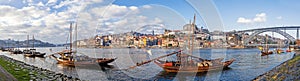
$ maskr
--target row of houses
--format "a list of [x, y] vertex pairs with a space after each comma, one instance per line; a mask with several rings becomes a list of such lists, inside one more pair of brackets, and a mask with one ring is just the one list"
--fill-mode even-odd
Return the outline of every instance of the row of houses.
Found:
[[[204, 29], [203, 27], [199, 28], [195, 25], [194, 27], [192, 24], [188, 24], [183, 26], [183, 30], [167, 30], [162, 34], [155, 34], [157, 35], [151, 34], [143, 34], [139, 32], [135, 32], [133, 31], [125, 33], [120, 34], [108, 35], [102, 36], [98, 35], [89, 39], [77, 41], [77, 45], [80, 46], [84, 47], [88, 46], [97, 47], [103, 47], [107, 46], [116, 47], [181, 47], [187, 44], [187, 40], [196, 40], [193, 42], [197, 42], [194, 44], [198, 44], [195, 46], [210, 47], [207, 45], [211, 45], [211, 42], [208, 42], [212, 40], [214, 36], [210, 36], [208, 29]], [[216, 36], [217, 39], [223, 39], [222, 37], [218, 37]]]
[[[138, 32], [132, 31], [130, 32], [111, 35], [98, 35], [94, 37], [85, 40], [81, 40], [77, 41], [76, 45], [83, 47], [90, 47], [88, 46], [95, 47], [182, 47], [187, 46], [191, 44], [195, 47], [200, 48], [214, 48], [235, 47], [243, 47], [244, 42], [248, 37], [249, 39], [249, 34], [245, 33], [238, 33], [234, 32], [232, 33], [220, 31], [215, 31], [211, 32], [203, 27], [198, 27], [198, 26], [194, 24], [195, 20], [193, 23], [190, 23], [183, 26], [182, 30], [165, 30], [163, 34], [154, 34], [154, 30], [152, 34], [143, 34], [142, 32]], [[258, 36], [254, 38], [256, 39], [249, 41], [252, 43], [263, 43], [264, 41], [261, 36]], [[275, 39], [272, 41], [281, 40], [279, 39]]]

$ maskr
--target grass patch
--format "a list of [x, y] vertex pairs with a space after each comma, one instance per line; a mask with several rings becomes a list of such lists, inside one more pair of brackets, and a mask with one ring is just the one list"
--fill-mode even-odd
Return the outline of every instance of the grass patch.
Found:
[[[29, 70], [25, 69], [20, 69], [22, 68], [16, 65], [18, 64], [10, 62], [9, 62], [4, 59], [0, 57], [0, 65], [7, 71], [14, 76], [17, 80], [22, 81], [29, 81], [30, 80], [30, 76], [27, 74], [29, 74]], [[17, 70], [19, 71], [16, 71]]]
[[300, 55], [299, 55], [297, 56], [296, 56], [292, 59], [288, 61], [289, 66], [296, 64], [294, 63], [300, 60]]

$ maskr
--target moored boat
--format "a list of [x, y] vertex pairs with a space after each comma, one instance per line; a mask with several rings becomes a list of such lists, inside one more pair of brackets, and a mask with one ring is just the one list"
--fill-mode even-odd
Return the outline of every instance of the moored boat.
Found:
[[[107, 65], [107, 64], [112, 62], [118, 58], [94, 58], [86, 56], [80, 56], [76, 55], [76, 51], [73, 51], [72, 48], [72, 22], [70, 25], [70, 48], [66, 50], [64, 50], [60, 52], [52, 54], [51, 56], [57, 60], [59, 64], [70, 66], [85, 66], [98, 64], [101, 65]], [[58, 55], [60, 56], [56, 56], [56, 54]], [[77, 25], [76, 26], [77, 28]]]
[[292, 50], [288, 49], [287, 48], [286, 52], [292, 52]]
[[20, 49], [16, 49], [11, 52], [13, 54], [23, 54], [23, 53]]
[[[45, 54], [46, 56], [46, 53], [37, 52], [35, 48], [34, 50], [34, 42], [33, 40], [32, 48], [31, 49], [24, 49], [23, 52], [24, 56], [29, 57], [44, 57]], [[27, 44], [29, 44], [29, 40], [27, 40]], [[29, 39], [29, 36], [27, 36], [27, 39]], [[33, 35], [33, 39], [34, 41], [34, 37]], [[28, 46], [26, 47], [28, 48]]]
[[[167, 72], [196, 72], [196, 73], [200, 72], [204, 72], [212, 70], [216, 70], [226, 68], [227, 68], [236, 60], [232, 59], [224, 62], [222, 62], [223, 58], [221, 58], [210, 60], [205, 59], [195, 56], [191, 55], [193, 50], [194, 41], [195, 39], [193, 33], [188, 33], [187, 41], [188, 45], [187, 47], [188, 47], [190, 54], [184, 53], [180, 50], [181, 51], [176, 52], [166, 55], [159, 57], [153, 60], [150, 61], [152, 61], [163, 69]], [[172, 55], [176, 55], [176, 60], [170, 61], [162, 61], [159, 59], [166, 57], [171, 57]], [[192, 24], [191, 22], [192, 27], [191, 29], [193, 32], [196, 26], [195, 25], [195, 23], [196, 17], [194, 14], [194, 20]], [[146, 61], [145, 63], [147, 63]]]
[[3, 52], [8, 51], [10, 51], [6, 48], [1, 49]]
[[13, 46], [12, 48], [8, 48], [8, 52], [13, 52], [14, 50]]
[[285, 53], [284, 52], [284, 50], [278, 48], [278, 49], [275, 50], [277, 54]]
[[58, 57], [53, 54], [54, 55], [50, 55], [53, 57], [57, 60], [59, 64], [70, 66], [86, 66], [98, 64], [101, 65], [107, 65], [107, 64], [112, 62], [117, 58], [93, 58], [86, 56], [71, 56], [73, 55], [68, 56], [64, 56]]
[[153, 62], [162, 68], [167, 72], [204, 72], [214, 70], [219, 70], [224, 68], [228, 68], [228, 66], [232, 64], [235, 60], [233, 59], [223, 62], [222, 63], [223, 58], [221, 58], [213, 60], [201, 60], [199, 61], [191, 59], [189, 61], [188, 58], [193, 57], [195, 56], [190, 56], [192, 55], [177, 53], [179, 54], [176, 54], [178, 60], [178, 58], [181, 60], [173, 61], [162, 61], [158, 59]]
[[[211, 60], [204, 59], [199, 57], [187, 54], [182, 54], [181, 49], [180, 51], [171, 53], [166, 55], [161, 56], [150, 60], [139, 63], [135, 63], [137, 64], [134, 66], [129, 67], [128, 69], [131, 69], [145, 64], [155, 61], [153, 62], [162, 68], [167, 72], [173, 73], [174, 72], [196, 72], [196, 73], [200, 72], [204, 72], [214, 70], [218, 70], [227, 68], [236, 60], [232, 59], [224, 62], [221, 61], [225, 58], [219, 58]], [[174, 55], [176, 54], [177, 60], [173, 61], [164, 61], [160, 60], [160, 59]]]
[[278, 54], [284, 53], [284, 50], [282, 49], [281, 48], [282, 45], [283, 47], [282, 42], [281, 40], [277, 41], [279, 42], [278, 45], [277, 49], [275, 49], [275, 52]]
[[261, 56], [264, 56], [269, 55], [274, 53], [272, 51], [268, 51], [264, 52], [266, 51], [261, 51]]
[[267, 43], [268, 39], [268, 36], [266, 35], [265, 43], [265, 47], [262, 47], [261, 50], [261, 56], [264, 56], [269, 55], [274, 53], [271, 51], [269, 51], [268, 42]]
[[288, 52], [292, 52], [294, 49], [294, 47], [289, 46], [287, 50], [285, 51]]
[[44, 57], [44, 56], [46, 53], [37, 52], [36, 49], [31, 49], [23, 51], [24, 56], [29, 57]]

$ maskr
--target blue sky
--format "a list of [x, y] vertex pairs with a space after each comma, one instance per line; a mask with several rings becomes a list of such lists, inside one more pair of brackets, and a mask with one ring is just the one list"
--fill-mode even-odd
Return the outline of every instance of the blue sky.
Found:
[[[213, 4], [219, 15], [222, 22], [223, 26], [222, 28], [218, 27], [213, 27], [215, 26], [208, 27], [206, 20], [201, 17], [206, 16], [208, 15], [204, 15], [202, 14], [207, 12], [204, 10], [200, 10], [200, 12], [197, 12], [197, 24], [201, 26], [203, 26], [211, 30], [216, 30], [220, 29], [224, 31], [241, 30], [259, 28], [271, 27], [280, 26], [291, 26], [300, 25], [299, 20], [300, 22], [300, 16], [298, 15], [300, 11], [300, 4], [299, 6], [300, 1], [296, 0], [212, 0], [210, 4]], [[154, 4], [163, 5], [170, 8], [174, 10], [184, 17], [184, 21], [186, 21], [186, 24], [191, 18], [192, 20], [193, 14], [198, 10], [193, 5], [192, 1], [202, 3], [208, 3], [201, 0], [197, 0], [199, 1], [193, 0], [117, 0], [113, 3], [115, 4], [129, 6], [138, 6], [150, 4]], [[210, 6], [205, 6], [207, 4], [201, 4], [204, 5], [199, 7], [205, 7], [201, 9], [214, 10], [206, 7], [212, 7]], [[295, 31], [290, 31], [288, 32], [294, 36], [295, 36]], [[275, 36], [282, 37], [281, 35], [275, 33]], [[245, 20], [241, 20], [239, 22], [239, 17]], [[270, 32], [266, 33], [270, 35]], [[261, 15], [262, 16], [257, 16], [257, 15]]]
[[[298, 16], [300, 10], [300, 6], [298, 5], [300, 2], [297, 0], [215, 0], [215, 3], [221, 15], [222, 15], [225, 26], [229, 29], [234, 29], [236, 26], [241, 27], [248, 27], [252, 28], [251, 26], [259, 25], [253, 28], [267, 27], [272, 26], [283, 26], [294, 25], [299, 25], [298, 20], [299, 22], [300, 16]], [[267, 18], [266, 22], [255, 24], [246, 25], [244, 24], [240, 24], [236, 23], [237, 18], [241, 17], [252, 18], [259, 13], [265, 13]]]
[[[212, 3], [214, 4], [218, 11], [220, 16], [221, 16], [224, 26], [226, 30], [241, 29], [239, 30], [246, 29], [257, 28], [274, 26], [278, 26], [282, 25], [286, 26], [291, 25], [299, 25], [298, 21], [300, 20], [300, 16], [298, 16], [298, 15], [300, 11], [300, 4], [299, 6], [300, 1], [296, 0], [213, 0]], [[182, 0], [117, 0], [113, 3], [115, 4], [129, 6], [138, 6], [150, 4], [154, 4], [163, 5], [175, 10], [178, 12], [187, 19], [192, 19], [195, 9], [188, 2], [189, 0], [186, 1]], [[261, 13], [265, 13], [266, 15], [266, 20], [265, 22], [249, 24], [245, 24], [237, 23], [238, 17], [242, 17], [250, 19], [254, 18], [256, 14], [260, 14]], [[197, 1], [200, 3], [203, 1], [199, 0]], [[198, 24], [202, 24], [204, 23], [200, 23]]]
[[[58, 43], [64, 43], [67, 36], [68, 36], [69, 22], [78, 22], [78, 27], [79, 33], [78, 38], [80, 39], [89, 38], [95, 35], [113, 34], [131, 31], [142, 31], [138, 28], [148, 25], [156, 25], [164, 28], [178, 30], [182, 29], [182, 26], [188, 23], [192, 19], [195, 12], [197, 17], [196, 23], [198, 27], [202, 26], [209, 29], [210, 31], [219, 30], [225, 31], [238, 30], [279, 26], [284, 26], [299, 25], [300, 18], [299, 14], [300, 10], [300, 1], [296, 0], [210, 0], [135, 0], [21, 0], [0, 0], [0, 30], [1, 34], [0, 38], [3, 39], [13, 38], [17, 40], [26, 39], [26, 34], [35, 35], [36, 38], [44, 41]], [[291, 33], [295, 33], [292, 30]]]
[[[181, 12], [181, 14], [188, 18], [194, 18], [192, 17], [194, 12], [195, 12], [192, 8], [192, 7], [187, 1], [183, 0], [114, 0], [116, 1], [112, 3], [115, 4], [129, 6], [140, 6], [152, 4], [161, 5], [163, 5], [172, 9], [176, 10], [177, 12]], [[188, 13], [183, 13], [183, 12], [187, 12]]]

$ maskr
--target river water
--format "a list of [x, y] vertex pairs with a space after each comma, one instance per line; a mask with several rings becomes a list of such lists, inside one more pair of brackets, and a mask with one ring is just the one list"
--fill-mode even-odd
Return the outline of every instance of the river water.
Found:
[[[206, 59], [224, 58], [224, 60], [228, 60], [233, 58], [236, 60], [231, 64], [229, 69], [217, 71], [211, 71], [204, 73], [168, 73], [164, 72], [162, 68], [151, 62], [151, 63], [132, 69], [127, 69], [128, 67], [133, 66], [138, 62], [144, 61], [170, 53], [175, 51], [179, 49], [97, 49], [82, 48], [78, 50], [78, 55], [83, 54], [92, 57], [117, 57], [117, 60], [116, 60], [108, 66], [102, 66], [96, 65], [85, 67], [70, 67], [57, 64], [57, 61], [50, 57], [42, 58], [29, 58], [22, 55], [17, 55], [6, 52], [0, 52], [0, 54], [7, 56], [26, 63], [32, 65], [46, 69], [56, 72], [65, 74], [73, 77], [77, 77], [83, 80], [103, 81], [110, 80], [156, 80], [160, 81], [173, 80], [177, 81], [180, 80], [205, 80], [209, 81], [224, 80], [251, 80], [260, 75], [270, 70], [276, 66], [289, 59], [295, 54], [293, 53], [274, 54], [267, 56], [260, 56], [260, 51], [257, 49], [206, 49], [194, 50], [192, 54]], [[37, 51], [45, 52], [49, 55], [55, 52], [65, 49], [61, 47], [48, 47], [46, 48], [37, 48]], [[176, 59], [173, 57], [163, 58], [169, 60]]]

